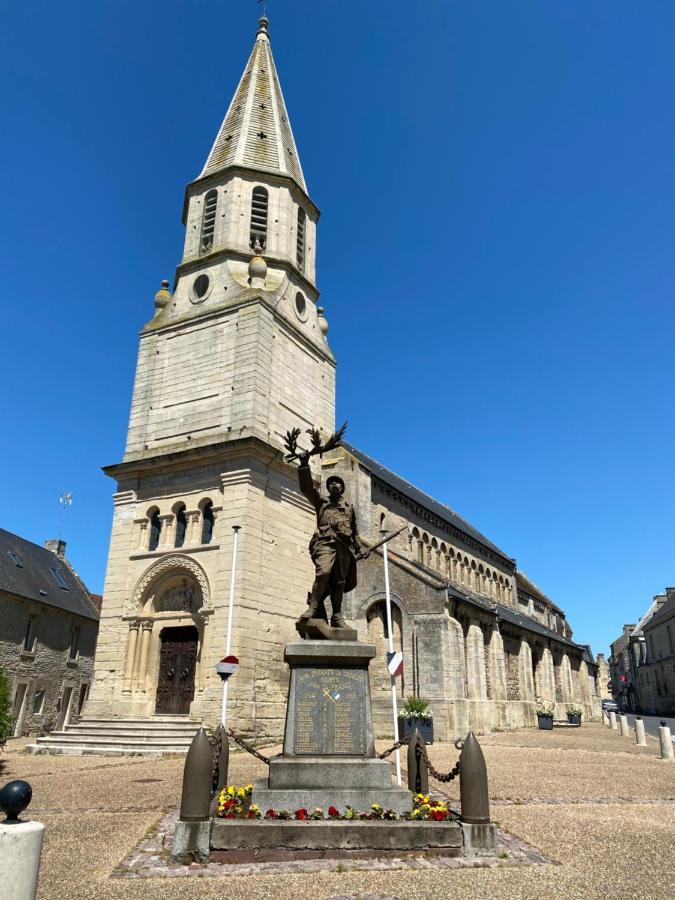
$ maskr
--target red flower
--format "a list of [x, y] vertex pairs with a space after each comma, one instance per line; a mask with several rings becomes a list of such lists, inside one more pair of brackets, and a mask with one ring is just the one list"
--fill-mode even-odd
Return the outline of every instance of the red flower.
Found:
[[235, 804], [235, 800], [231, 799], [229, 799], [224, 803], [223, 808], [227, 810], [231, 809]]
[[247, 817], [248, 819], [252, 819], [256, 818], [256, 816], [254, 812], [250, 811], [247, 813]]
[[236, 818], [235, 814], [230, 812], [230, 813], [225, 814], [224, 818], [230, 819], [234, 819]]
[[329, 805], [328, 812], [329, 817], [334, 818], [338, 818], [340, 815], [339, 811], [336, 807], [332, 806], [330, 806]]
[[266, 818], [270, 819], [274, 819], [278, 818], [278, 813], [273, 809], [268, 809], [265, 815]]
[[443, 810], [439, 810], [435, 809], [430, 811], [430, 817], [435, 821], [440, 822], [445, 820], [447, 813]]
[[295, 811], [295, 818], [298, 820], [306, 820], [308, 817], [307, 809], [302, 808]]

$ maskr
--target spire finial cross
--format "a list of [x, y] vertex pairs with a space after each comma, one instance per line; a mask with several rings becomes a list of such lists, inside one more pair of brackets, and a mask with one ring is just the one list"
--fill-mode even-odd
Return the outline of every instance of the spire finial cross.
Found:
[[262, 4], [262, 16], [267, 19], [267, 8], [268, 0], [257, 0], [257, 2]]

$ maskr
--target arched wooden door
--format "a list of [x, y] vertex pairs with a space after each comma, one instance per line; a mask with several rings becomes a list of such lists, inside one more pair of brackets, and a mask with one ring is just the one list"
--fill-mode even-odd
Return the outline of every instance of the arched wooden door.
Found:
[[155, 714], [184, 715], [189, 714], [190, 704], [194, 696], [195, 682], [195, 674], [198, 644], [198, 632], [195, 626], [165, 627], [160, 634], [161, 645], [159, 673]]

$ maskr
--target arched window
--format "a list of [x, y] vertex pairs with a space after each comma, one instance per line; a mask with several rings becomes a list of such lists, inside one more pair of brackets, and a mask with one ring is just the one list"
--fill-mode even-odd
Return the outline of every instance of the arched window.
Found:
[[297, 226], [297, 231], [296, 254], [298, 268], [304, 272], [305, 260], [305, 233], [306, 215], [303, 207], [298, 207]]
[[153, 508], [149, 513], [150, 529], [148, 550], [153, 551], [157, 549], [159, 543], [162, 527], [162, 523], [160, 519], [158, 508]]
[[183, 503], [175, 509], [175, 547], [178, 548], [182, 547], [185, 541], [187, 522], [185, 510], [185, 505]]
[[255, 187], [252, 194], [250, 234], [250, 246], [257, 252], [263, 252], [266, 248], [267, 225], [268, 211], [268, 193], [266, 189], [262, 187]]
[[212, 541], [214, 522], [213, 505], [211, 501], [207, 501], [202, 508], [202, 529], [201, 544], [208, 544]]
[[210, 252], [213, 246], [213, 241], [215, 228], [217, 199], [217, 190], [213, 189], [208, 192], [205, 196], [204, 203], [200, 244], [200, 253], [204, 254]]

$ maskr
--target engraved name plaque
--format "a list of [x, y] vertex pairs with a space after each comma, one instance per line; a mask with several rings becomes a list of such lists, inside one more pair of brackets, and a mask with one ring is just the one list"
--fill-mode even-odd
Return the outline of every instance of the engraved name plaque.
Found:
[[297, 755], [325, 755], [364, 756], [367, 750], [366, 713], [368, 683], [366, 670], [360, 669], [307, 667], [295, 669], [296, 680], [293, 752]]

